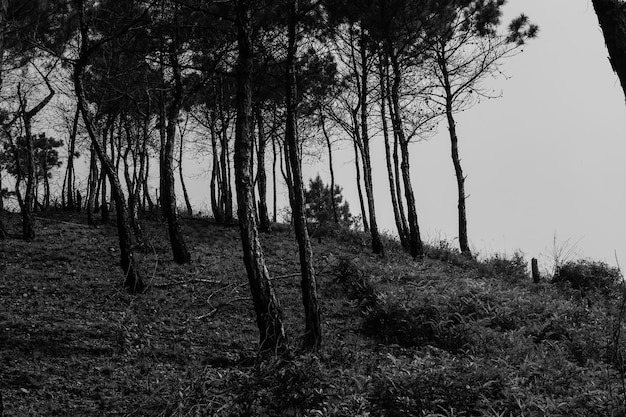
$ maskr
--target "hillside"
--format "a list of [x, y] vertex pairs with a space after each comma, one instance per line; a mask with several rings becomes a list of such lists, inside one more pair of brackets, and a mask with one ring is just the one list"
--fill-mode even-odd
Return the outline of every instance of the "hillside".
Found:
[[[548, 283], [532, 284], [520, 259], [493, 258], [481, 263], [465, 259], [444, 245], [429, 248], [425, 262], [415, 263], [389, 240], [385, 259], [370, 255], [366, 237], [356, 232], [343, 232], [312, 242], [323, 310], [324, 335], [323, 349], [318, 356], [298, 354], [297, 349], [302, 326], [296, 243], [288, 228], [262, 237], [268, 266], [281, 302], [293, 351], [281, 357], [256, 355], [257, 334], [236, 227], [218, 225], [203, 219], [186, 219], [183, 226], [193, 254], [193, 264], [181, 267], [172, 263], [163, 225], [153, 220], [144, 221], [152, 248], [139, 256], [144, 280], [152, 286], [145, 295], [129, 296], [120, 287], [116, 238], [113, 226], [88, 227], [79, 215], [54, 214], [38, 220], [38, 237], [31, 244], [16, 238], [0, 242], [0, 384], [5, 416], [519, 416], [617, 416], [626, 414], [621, 333], [613, 331], [623, 309], [619, 285], [609, 283], [600, 267], [593, 277], [607, 285], [583, 291]], [[19, 232], [18, 217], [9, 219], [10, 232]]]

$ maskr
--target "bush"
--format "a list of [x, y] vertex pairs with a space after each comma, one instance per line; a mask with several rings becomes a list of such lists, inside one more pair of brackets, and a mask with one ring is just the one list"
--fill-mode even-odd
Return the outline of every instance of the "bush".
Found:
[[388, 344], [395, 344], [405, 347], [417, 347], [430, 345], [454, 353], [464, 350], [471, 344], [471, 336], [469, 327], [460, 315], [446, 313], [441, 311], [436, 306], [425, 306], [407, 307], [396, 302], [391, 301], [378, 303], [366, 316], [363, 325], [363, 333], [368, 336], [376, 338]]
[[514, 280], [524, 280], [527, 276], [527, 263], [522, 252], [516, 251], [510, 258], [504, 255], [497, 254], [481, 263], [480, 269], [484, 272], [497, 276]]
[[586, 260], [569, 261], [558, 268], [552, 281], [554, 283], [569, 283], [573, 289], [584, 291], [589, 290], [598, 290], [602, 292], [612, 292], [619, 285], [623, 283], [623, 278], [621, 272], [618, 268], [612, 267], [603, 262]]

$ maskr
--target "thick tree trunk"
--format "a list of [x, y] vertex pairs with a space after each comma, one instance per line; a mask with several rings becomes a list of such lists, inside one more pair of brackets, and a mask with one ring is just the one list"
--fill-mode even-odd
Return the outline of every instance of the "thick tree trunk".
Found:
[[265, 164], [266, 147], [267, 141], [264, 130], [264, 120], [262, 110], [257, 106], [257, 110], [258, 140], [257, 163], [257, 171], [258, 185], [257, 183], [258, 195], [259, 223], [261, 232], [271, 232], [271, 225], [267, 205], [267, 178]]
[[450, 82], [448, 69], [443, 59], [440, 63], [440, 68], [442, 72], [446, 103], [445, 108], [451, 144], [451, 155], [453, 162], [457, 182], [458, 198], [458, 225], [459, 241], [461, 252], [467, 256], [471, 256], [471, 252], [468, 241], [466, 208], [465, 179], [460, 161], [458, 145], [458, 136], [456, 130], [456, 124], [453, 115], [453, 99]]
[[618, 75], [624, 93], [626, 96], [626, 3], [622, 0], [592, 0], [593, 5], [601, 27], [609, 54], [611, 64], [613, 69]]
[[320, 312], [318, 304], [315, 271], [312, 262], [312, 250], [308, 233], [304, 208], [305, 204], [303, 181], [302, 177], [300, 155], [300, 149], [297, 142], [296, 103], [295, 63], [297, 50], [296, 30], [297, 28], [298, 0], [292, 0], [290, 5], [288, 25], [288, 43], [286, 65], [286, 126], [285, 139], [288, 146], [290, 166], [292, 171], [293, 189], [292, 212], [295, 231], [299, 249], [301, 272], [301, 285], [302, 297], [305, 314], [305, 333], [303, 337], [303, 349], [317, 351], [321, 345], [322, 338]]
[[394, 130], [397, 134], [402, 158], [401, 167], [402, 176], [407, 207], [409, 231], [410, 253], [415, 259], [419, 260], [423, 259], [424, 254], [423, 243], [421, 239], [415, 201], [410, 174], [410, 160], [408, 148], [408, 142], [404, 134], [403, 126], [399, 101], [400, 72], [398, 62], [392, 58], [392, 64], [394, 71], [394, 77], [391, 92], [393, 107], [393, 120]]
[[339, 221], [337, 209], [334, 192], [335, 188], [335, 177], [333, 163], [332, 143], [331, 142], [330, 137], [326, 129], [324, 116], [320, 113], [320, 122], [323, 134], [325, 138], [328, 151], [329, 159], [329, 168], [331, 180], [330, 186], [331, 192], [329, 196], [329, 203], [332, 209], [333, 215], [333, 219], [335, 224], [339, 224]]
[[83, 71], [88, 64], [88, 28], [84, 21], [83, 3], [79, 0], [78, 3], [81, 39], [79, 58], [75, 63], [73, 78], [75, 92], [79, 108], [87, 131], [94, 149], [106, 171], [111, 184], [113, 197], [115, 201], [120, 254], [120, 265], [125, 276], [124, 287], [131, 293], [139, 293], [144, 291], [146, 287], [136, 269], [132, 247], [132, 238], [128, 221], [128, 212], [125, 199], [117, 173], [112, 162], [108, 157], [97, 139], [85, 98], [82, 80]]
[[360, 45], [361, 73], [360, 109], [361, 111], [361, 137], [363, 164], [364, 182], [368, 206], [370, 226], [370, 230], [372, 241], [372, 249], [373, 253], [383, 256], [384, 250], [378, 229], [375, 209], [372, 176], [372, 172], [369, 141], [368, 120], [368, 62], [364, 31], [361, 31]]
[[286, 344], [286, 339], [282, 316], [282, 311], [272, 286], [259, 239], [252, 195], [252, 173], [250, 165], [250, 156], [252, 152], [252, 107], [251, 74], [253, 63], [253, 49], [251, 36], [251, 17], [250, 6], [246, 0], [238, 0], [236, 4], [238, 33], [237, 44], [239, 54], [237, 73], [237, 93], [236, 97], [237, 113], [235, 144], [235, 180], [238, 209], [238, 217], [241, 236], [244, 262], [247, 272], [260, 335], [260, 350], [282, 350]]

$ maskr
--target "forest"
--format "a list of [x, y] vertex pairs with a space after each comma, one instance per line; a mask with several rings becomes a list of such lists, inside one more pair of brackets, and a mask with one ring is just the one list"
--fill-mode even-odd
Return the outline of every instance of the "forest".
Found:
[[[526, 14], [502, 21], [503, 0], [277, 0], [0, 0], [0, 246], [0, 301], [0, 343], [6, 371], [0, 371], [0, 415], [430, 415], [620, 415], [626, 403], [622, 326], [626, 307], [620, 270], [599, 262], [569, 259], [566, 249], [556, 253], [553, 276], [529, 275], [522, 255], [477, 260], [469, 246], [465, 180], [455, 116], [491, 96], [482, 81], [498, 73], [502, 61], [517, 54], [541, 32]], [[443, 240], [437, 247], [423, 243], [411, 170], [411, 146], [439, 128], [447, 128], [451, 162], [456, 179], [458, 230], [455, 248]], [[618, 0], [593, 0], [612, 64], [626, 92], [626, 10]], [[182, 166], [200, 155], [206, 172], [211, 208], [204, 216], [192, 205]], [[359, 205], [352, 215], [334, 175], [333, 155], [339, 141], [350, 143], [355, 180], [341, 179], [341, 185], [358, 189]], [[391, 238], [378, 229], [376, 201], [390, 199], [396, 228]], [[302, 166], [311, 154], [329, 166], [329, 184], [318, 177], [306, 184]], [[374, 192], [372, 166], [383, 159], [388, 190]], [[279, 218], [278, 189], [287, 189], [289, 210]], [[81, 386], [73, 386], [62, 364], [75, 366]], [[384, 142], [384, 155], [372, 155], [372, 141]]]

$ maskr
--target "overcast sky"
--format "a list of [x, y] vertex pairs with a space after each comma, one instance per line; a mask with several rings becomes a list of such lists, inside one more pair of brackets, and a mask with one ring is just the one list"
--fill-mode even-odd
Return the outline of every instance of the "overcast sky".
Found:
[[[547, 268], [551, 261], [555, 235], [558, 246], [572, 246], [578, 257], [592, 258], [615, 264], [615, 253], [626, 266], [626, 165], [623, 161], [626, 151], [626, 109], [624, 96], [617, 78], [612, 72], [600, 29], [590, 0], [510, 0], [505, 7], [505, 22], [523, 12], [540, 26], [539, 37], [526, 46], [523, 53], [508, 60], [502, 68], [507, 77], [489, 81], [489, 86], [502, 94], [501, 98], [481, 102], [456, 118], [462, 161], [467, 177], [469, 238], [472, 248], [482, 254], [504, 253], [510, 255], [517, 249], [538, 258]], [[454, 240], [457, 235], [456, 186], [450, 154], [446, 123], [439, 125], [439, 133], [434, 139], [414, 145], [412, 149], [412, 166], [420, 223], [425, 241]], [[391, 231], [395, 228], [388, 198], [388, 186], [383, 163], [375, 167], [375, 194], [387, 193], [376, 199], [380, 228]], [[358, 201], [354, 186], [354, 169], [351, 162], [338, 163], [339, 179], [354, 214], [358, 214]], [[316, 166], [304, 171], [311, 175], [328, 176], [328, 171]]]

